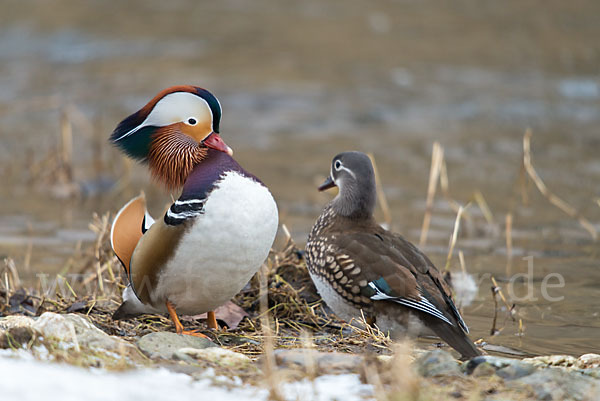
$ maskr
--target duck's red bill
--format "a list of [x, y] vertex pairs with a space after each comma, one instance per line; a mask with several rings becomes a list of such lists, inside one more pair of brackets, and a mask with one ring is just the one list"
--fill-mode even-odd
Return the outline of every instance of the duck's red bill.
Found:
[[233, 150], [228, 146], [225, 143], [217, 133], [213, 132], [201, 142], [210, 148], [224, 152], [231, 156], [233, 155]]
[[318, 188], [319, 191], [322, 191], [335, 187], [336, 185], [330, 175]]

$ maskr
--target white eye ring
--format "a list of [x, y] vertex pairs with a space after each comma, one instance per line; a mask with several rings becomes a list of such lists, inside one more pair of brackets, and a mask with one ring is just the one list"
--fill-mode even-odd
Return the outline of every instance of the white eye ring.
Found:
[[196, 125], [198, 121], [197, 120], [196, 118], [192, 117], [191, 117], [186, 120], [186, 122], [187, 124], [192, 126]]
[[342, 166], [342, 164], [340, 160], [336, 160], [334, 164], [334, 166], [337, 171], [341, 170]]

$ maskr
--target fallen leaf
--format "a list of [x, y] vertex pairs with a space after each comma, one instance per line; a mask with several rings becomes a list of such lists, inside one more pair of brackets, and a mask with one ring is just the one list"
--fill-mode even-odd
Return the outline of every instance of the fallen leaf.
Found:
[[[229, 329], [233, 329], [237, 328], [239, 324], [243, 319], [243, 318], [248, 316], [244, 309], [230, 301], [221, 306], [216, 309], [215, 312], [216, 319], [219, 320], [226, 325]], [[207, 313], [197, 315], [189, 316], [182, 316], [181, 320], [187, 321], [202, 320], [207, 320]]]

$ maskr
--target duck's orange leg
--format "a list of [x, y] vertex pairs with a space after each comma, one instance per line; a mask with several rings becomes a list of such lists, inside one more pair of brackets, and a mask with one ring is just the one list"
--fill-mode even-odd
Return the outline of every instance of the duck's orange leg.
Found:
[[167, 300], [166, 302], [166, 306], [169, 313], [170, 317], [173, 322], [175, 326], [176, 332], [178, 334], [188, 335], [200, 337], [210, 339], [209, 337], [201, 333], [194, 331], [185, 330], [178, 317], [176, 312], [175, 307], [171, 302]]
[[209, 311], [207, 314], [207, 324], [208, 328], [218, 330], [219, 328], [214, 311]]

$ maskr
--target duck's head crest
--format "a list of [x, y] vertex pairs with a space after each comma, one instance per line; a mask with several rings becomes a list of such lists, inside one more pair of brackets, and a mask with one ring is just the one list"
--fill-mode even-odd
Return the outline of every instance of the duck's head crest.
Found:
[[121, 121], [110, 137], [110, 141], [132, 158], [148, 163], [153, 176], [170, 188], [177, 188], [182, 186], [191, 170], [206, 157], [208, 148], [212, 148], [232, 155], [232, 150], [221, 139], [218, 134], [222, 111], [218, 99], [205, 89], [193, 86], [173, 86], [160, 92], [141, 109]]

